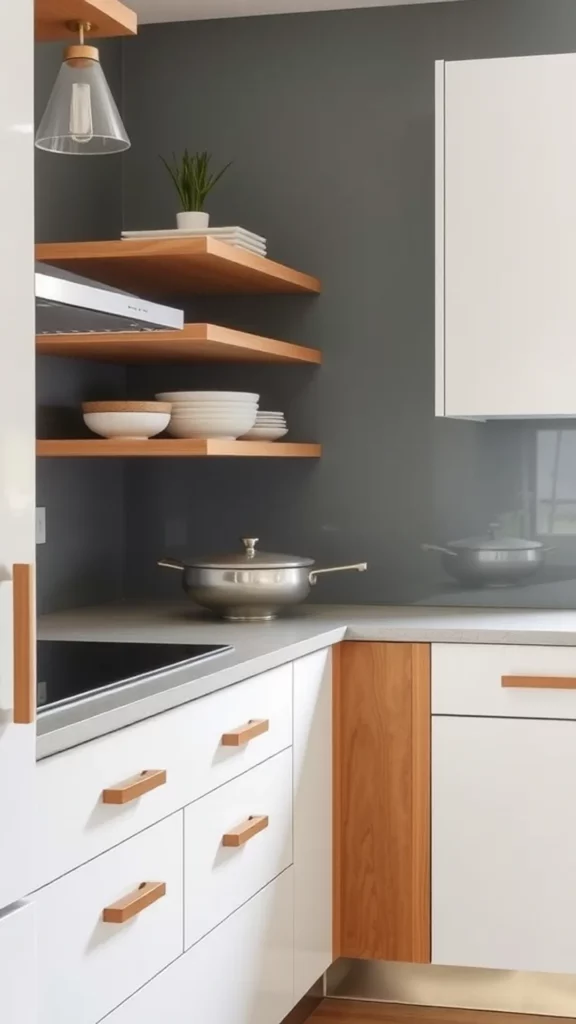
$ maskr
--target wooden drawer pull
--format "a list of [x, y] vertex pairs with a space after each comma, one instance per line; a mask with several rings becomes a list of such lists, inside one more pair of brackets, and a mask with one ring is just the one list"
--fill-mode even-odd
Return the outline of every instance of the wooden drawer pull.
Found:
[[34, 722], [36, 714], [36, 693], [34, 637], [35, 611], [34, 588], [34, 570], [31, 564], [22, 563], [13, 565], [13, 684], [14, 690], [13, 701], [14, 705], [13, 718], [15, 724], [28, 724]]
[[107, 923], [123, 924], [166, 895], [166, 884], [162, 882], [144, 882], [135, 890], [122, 899], [103, 909], [102, 920]]
[[223, 734], [221, 742], [225, 746], [238, 747], [263, 734], [269, 731], [269, 720], [251, 720], [247, 723], [229, 732]]
[[102, 790], [102, 802], [106, 804], [119, 805], [126, 804], [167, 783], [167, 770], [147, 770], [120, 783], [115, 786]]
[[522, 676], [502, 676], [501, 681], [502, 687], [514, 688], [557, 689], [576, 689], [576, 677], [554, 677]]
[[222, 845], [225, 847], [240, 847], [256, 835], [267, 828], [269, 824], [269, 816], [251, 816], [243, 823], [222, 836]]

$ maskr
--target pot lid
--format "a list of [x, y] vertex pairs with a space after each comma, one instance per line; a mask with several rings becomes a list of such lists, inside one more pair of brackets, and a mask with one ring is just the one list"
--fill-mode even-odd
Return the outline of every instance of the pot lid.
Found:
[[314, 564], [314, 559], [294, 555], [262, 552], [255, 549], [259, 538], [241, 538], [244, 547], [244, 551], [231, 554], [225, 554], [195, 559], [186, 560], [186, 565], [190, 567], [207, 568], [222, 568], [220, 569], [258, 566], [264, 568], [286, 568], [310, 566]]
[[540, 542], [524, 538], [520, 538], [502, 535], [497, 535], [497, 525], [492, 524], [488, 534], [484, 536], [475, 537], [449, 542], [446, 546], [451, 549], [464, 550], [476, 550], [507, 551], [532, 550], [539, 549], [543, 546]]

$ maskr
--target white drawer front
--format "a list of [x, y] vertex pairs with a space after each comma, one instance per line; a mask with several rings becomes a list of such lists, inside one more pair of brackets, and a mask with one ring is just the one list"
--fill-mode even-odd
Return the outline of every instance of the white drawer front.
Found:
[[[288, 749], [186, 808], [185, 813], [185, 944], [187, 949], [292, 863], [292, 752]], [[223, 836], [255, 816], [268, 819], [268, 825], [238, 846], [223, 845]], [[238, 835], [234, 841], [240, 841], [245, 837]]]
[[[36, 846], [42, 851], [34, 884], [36, 888], [108, 849], [290, 745], [292, 729], [292, 668], [289, 664], [202, 698], [176, 709], [40, 762], [37, 769], [39, 791]], [[115, 805], [102, 803], [103, 791], [149, 770], [166, 770], [166, 783], [127, 803]], [[252, 719], [262, 719], [269, 723], [268, 730], [241, 746], [222, 746], [222, 734], [241, 726]]]
[[[33, 897], [37, 911], [39, 967], [39, 1024], [94, 1024], [183, 952], [183, 814], [178, 813], [39, 891]], [[164, 882], [166, 894], [124, 923], [105, 923], [102, 911], [136, 890], [144, 882]]]
[[503, 645], [468, 645], [434, 644], [432, 648], [432, 714], [533, 718], [576, 719], [576, 647], [547, 647]]
[[256, 1024], [279, 1024], [293, 1006], [293, 869], [289, 869], [269, 885], [111, 1015], [105, 1024]]
[[36, 1024], [37, 1019], [36, 998], [36, 952], [34, 907], [29, 903], [18, 905], [0, 912], [0, 1019], [3, 1024]]

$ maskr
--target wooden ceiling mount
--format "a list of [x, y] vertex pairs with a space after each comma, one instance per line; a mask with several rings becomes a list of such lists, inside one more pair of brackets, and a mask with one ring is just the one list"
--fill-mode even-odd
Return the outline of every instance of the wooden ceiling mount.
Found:
[[137, 14], [118, 0], [35, 0], [35, 37], [37, 41], [71, 41], [75, 35], [77, 23], [90, 23], [90, 38], [98, 38], [135, 35], [137, 31]]

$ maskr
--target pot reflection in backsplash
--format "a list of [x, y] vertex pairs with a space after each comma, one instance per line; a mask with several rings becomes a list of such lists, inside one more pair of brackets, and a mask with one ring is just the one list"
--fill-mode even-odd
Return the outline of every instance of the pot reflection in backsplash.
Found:
[[[462, 503], [446, 510], [452, 538], [438, 516], [443, 503], [443, 495], [436, 493], [436, 544], [422, 544], [429, 560], [434, 558], [433, 550], [437, 549], [437, 581], [417, 603], [432, 604], [568, 608], [576, 606], [576, 428], [553, 423], [487, 423], [481, 427], [486, 447], [473, 502], [469, 493], [463, 494]], [[494, 520], [487, 528], [477, 520], [482, 511]], [[483, 531], [478, 536], [466, 537], [471, 525]], [[489, 509], [488, 495], [500, 505]]]

